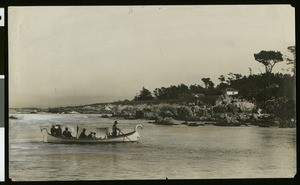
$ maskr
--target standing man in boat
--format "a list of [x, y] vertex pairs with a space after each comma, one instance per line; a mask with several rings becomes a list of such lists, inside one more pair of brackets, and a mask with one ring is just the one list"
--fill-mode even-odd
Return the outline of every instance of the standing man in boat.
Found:
[[113, 126], [112, 129], [113, 133], [112, 131], [112, 136], [116, 136], [117, 135], [117, 131], [119, 131], [120, 134], [121, 130], [117, 127], [118, 122], [116, 121], [115, 121]]

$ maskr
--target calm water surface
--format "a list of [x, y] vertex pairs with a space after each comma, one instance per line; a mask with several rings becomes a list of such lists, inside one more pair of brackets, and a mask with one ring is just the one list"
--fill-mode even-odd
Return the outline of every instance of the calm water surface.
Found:
[[35, 114], [16, 114], [17, 120], [10, 120], [9, 125], [9, 176], [13, 181], [74, 180], [106, 180], [129, 179], [166, 179], [199, 179], [222, 178], [278, 178], [293, 177], [296, 172], [296, 129], [288, 128], [262, 128], [253, 126], [245, 127], [219, 127], [210, 125], [195, 127], [189, 127], [184, 125], [174, 126], [164, 126], [151, 124], [144, 120], [119, 120], [119, 127], [124, 133], [132, 130], [136, 124], [142, 124], [144, 128], [140, 131], [141, 139], [139, 143], [97, 144], [57, 144], [43, 143], [40, 127], [55, 124], [61, 124], [70, 127], [75, 125], [112, 126], [114, 119], [102, 118], [97, 115], [81, 115], [77, 114], [61, 115], [47, 114], [43, 115]]

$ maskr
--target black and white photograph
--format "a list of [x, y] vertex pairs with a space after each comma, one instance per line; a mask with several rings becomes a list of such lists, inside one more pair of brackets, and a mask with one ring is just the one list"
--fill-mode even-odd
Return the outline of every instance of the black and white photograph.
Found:
[[296, 174], [296, 74], [295, 9], [290, 5], [196, 5], [74, 6], [8, 6], [8, 77], [9, 109], [8, 122], [9, 178], [13, 181], [144, 180], [187, 179], [244, 179], [267, 178], [293, 178]]

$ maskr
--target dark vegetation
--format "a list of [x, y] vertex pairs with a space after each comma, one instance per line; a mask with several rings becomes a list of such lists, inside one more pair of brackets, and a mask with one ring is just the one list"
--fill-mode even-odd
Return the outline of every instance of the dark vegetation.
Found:
[[[51, 108], [43, 110], [37, 110], [37, 112], [43, 111], [53, 113], [91, 113], [110, 114], [114, 117], [122, 117], [126, 119], [138, 119], [136, 118], [155, 120], [154, 123], [169, 125], [179, 124], [175, 120], [184, 122], [181, 124], [197, 126], [196, 122], [188, 123], [188, 121], [210, 121], [220, 126], [239, 126], [243, 124], [247, 125], [251, 124], [266, 127], [272, 126], [287, 127], [296, 127], [296, 91], [295, 62], [295, 46], [292, 46], [287, 49], [294, 57], [285, 57], [278, 51], [262, 51], [254, 55], [254, 59], [265, 67], [265, 73], [258, 74], [254, 74], [249, 66], [249, 76], [236, 73], [223, 74], [218, 77], [220, 82], [216, 87], [209, 77], [200, 79], [198, 84], [188, 86], [182, 83], [178, 85], [172, 85], [168, 87], [155, 88], [152, 92], [144, 87], [140, 91], [132, 100], [127, 100], [110, 103], [103, 103], [81, 106], [75, 106]], [[273, 73], [273, 67], [279, 62], [288, 62], [290, 74]], [[237, 90], [239, 94], [235, 95], [227, 94], [228, 90]], [[27, 111], [32, 113], [32, 109]], [[102, 117], [109, 117], [105, 115]]]
[[[247, 101], [255, 104], [255, 108], [251, 111], [254, 113], [259, 109], [266, 115], [261, 118], [262, 124], [265, 126], [270, 126], [280, 124], [279, 126], [284, 127], [284, 124], [290, 125], [290, 122], [295, 122], [296, 116], [296, 90], [295, 63], [295, 46], [288, 47], [288, 51], [293, 54], [293, 58], [286, 57], [287, 64], [291, 66], [289, 70], [294, 74], [272, 73], [274, 66], [279, 62], [283, 62], [284, 58], [280, 51], [262, 51], [254, 55], [254, 59], [265, 67], [265, 73], [257, 74], [252, 74], [252, 69], [249, 68], [250, 75], [246, 76], [240, 74], [230, 73], [226, 76], [221, 74], [219, 78], [220, 82], [215, 88], [215, 84], [208, 78], [203, 78], [201, 79], [204, 85], [204, 87], [198, 84], [189, 86], [182, 84], [176, 86], [172, 85], [168, 87], [154, 88], [153, 95], [144, 87], [137, 96], [135, 96], [133, 101], [141, 102], [147, 100], [160, 101], [164, 100], [164, 101], [176, 99], [177, 101], [184, 100], [187, 102], [194, 102], [198, 105], [206, 105], [213, 106], [213, 110], [216, 112], [230, 113], [228, 106], [224, 109], [216, 106], [215, 102], [205, 102], [202, 100], [222, 95], [229, 88], [233, 88], [238, 90], [239, 96], [232, 98], [240, 102]], [[182, 116], [181, 120], [187, 120], [188, 116]]]

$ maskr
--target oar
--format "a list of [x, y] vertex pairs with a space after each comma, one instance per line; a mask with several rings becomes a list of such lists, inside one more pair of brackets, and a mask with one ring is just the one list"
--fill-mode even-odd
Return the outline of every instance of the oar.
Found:
[[76, 138], [77, 140], [79, 128], [77, 124]]
[[[127, 139], [133, 143], [133, 142], [129, 137], [125, 136]], [[124, 135], [125, 135], [120, 129], [119, 131], [120, 133]]]

